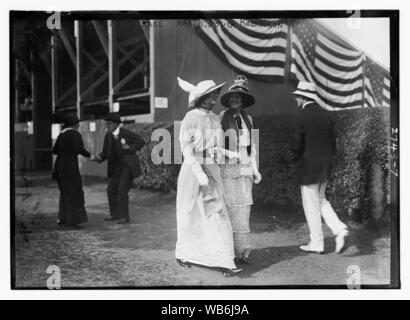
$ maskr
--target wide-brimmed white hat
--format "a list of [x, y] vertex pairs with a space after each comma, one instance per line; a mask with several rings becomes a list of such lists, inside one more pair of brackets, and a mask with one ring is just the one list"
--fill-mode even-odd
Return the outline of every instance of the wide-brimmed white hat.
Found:
[[319, 103], [321, 102], [319, 97], [318, 97], [315, 84], [309, 82], [299, 81], [298, 85], [296, 89], [292, 94], [302, 96], [309, 99], [313, 100]]
[[188, 102], [189, 107], [190, 107], [194, 106], [197, 101], [202, 97], [216, 90], [218, 90], [218, 94], [222, 88], [226, 83], [226, 82], [222, 83], [218, 85], [212, 80], [205, 80], [200, 82], [195, 86], [192, 84], [178, 77], [177, 76], [178, 83], [181, 88], [185, 91], [189, 93], [189, 104]]

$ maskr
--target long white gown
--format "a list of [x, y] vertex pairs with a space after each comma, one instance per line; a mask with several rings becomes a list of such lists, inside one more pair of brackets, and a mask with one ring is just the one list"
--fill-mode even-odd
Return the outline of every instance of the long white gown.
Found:
[[201, 187], [192, 168], [194, 160], [200, 162], [205, 152], [209, 152], [215, 148], [220, 148], [222, 144], [222, 133], [218, 116], [211, 112], [207, 112], [201, 109], [193, 109], [187, 113], [181, 124], [179, 140], [182, 150], [186, 156], [186, 150], [192, 150], [192, 157], [185, 157], [179, 174], [176, 204], [177, 228], [176, 258], [202, 265], [213, 267], [221, 267], [231, 269], [236, 268], [234, 261], [234, 251], [233, 234], [224, 199], [222, 180], [220, 174], [220, 169], [217, 163], [208, 164], [208, 161], [200, 166], [208, 177], [209, 183], [207, 187]]

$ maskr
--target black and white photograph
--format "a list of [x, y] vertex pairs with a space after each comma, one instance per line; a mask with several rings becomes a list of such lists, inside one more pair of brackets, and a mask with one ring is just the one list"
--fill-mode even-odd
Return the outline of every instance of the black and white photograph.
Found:
[[341, 10], [217, 11], [49, 11], [10, 10], [9, 14], [10, 112], [10, 257], [12, 289], [282, 289], [400, 289], [399, 140], [399, 10]]

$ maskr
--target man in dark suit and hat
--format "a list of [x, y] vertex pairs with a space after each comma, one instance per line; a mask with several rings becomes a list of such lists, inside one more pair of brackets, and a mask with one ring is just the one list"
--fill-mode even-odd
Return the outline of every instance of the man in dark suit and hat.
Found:
[[140, 150], [145, 144], [144, 140], [137, 134], [121, 127], [121, 119], [119, 113], [110, 113], [105, 119], [107, 132], [104, 139], [103, 150], [95, 159], [100, 163], [108, 159], [107, 169], [108, 181], [107, 193], [110, 211], [110, 217], [105, 220], [118, 220], [119, 224], [129, 223], [129, 213], [128, 194], [131, 187], [133, 179], [141, 174], [138, 156], [136, 155], [136, 151]]
[[314, 84], [300, 81], [294, 94], [298, 107], [294, 120], [295, 134], [292, 144], [292, 148], [299, 158], [299, 164], [297, 172], [297, 180], [301, 187], [302, 202], [310, 233], [310, 243], [306, 245], [300, 246], [300, 250], [311, 252], [324, 253], [324, 243], [321, 220], [322, 217], [335, 236], [336, 247], [335, 252], [340, 253], [344, 247], [345, 239], [348, 233], [346, 225], [340, 221], [337, 215], [329, 202], [326, 198], [325, 193], [327, 182], [331, 175], [333, 158], [336, 154], [336, 143], [334, 125], [326, 110], [319, 106], [321, 102], [316, 92], [316, 88]]

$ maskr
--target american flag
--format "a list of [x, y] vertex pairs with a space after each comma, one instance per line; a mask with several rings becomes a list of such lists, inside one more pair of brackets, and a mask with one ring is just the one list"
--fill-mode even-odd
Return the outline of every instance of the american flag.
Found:
[[384, 69], [379, 65], [372, 60], [367, 57], [365, 65], [365, 84], [366, 82], [365, 106], [367, 107], [371, 106], [372, 107], [379, 106], [390, 107], [390, 76], [389, 72]]
[[285, 67], [288, 25], [284, 23], [279, 19], [211, 19], [207, 20], [199, 20], [198, 27], [199, 34], [202, 38], [219, 56], [230, 64], [235, 69], [255, 79], [266, 81], [282, 82], [284, 78]]
[[297, 20], [293, 27], [292, 42], [292, 59], [291, 72], [298, 80], [311, 82], [316, 84], [318, 95], [321, 100], [321, 104], [325, 109], [334, 110], [358, 108], [363, 106], [363, 64], [365, 55], [360, 51], [343, 46], [324, 35], [313, 21], [309, 19]]

